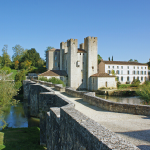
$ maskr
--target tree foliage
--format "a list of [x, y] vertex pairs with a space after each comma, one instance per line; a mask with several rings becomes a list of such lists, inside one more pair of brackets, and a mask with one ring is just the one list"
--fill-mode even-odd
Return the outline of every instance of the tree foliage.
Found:
[[0, 74], [1, 78], [0, 83], [0, 115], [2, 115], [3, 111], [3, 109], [6, 105], [11, 104], [15, 104], [18, 102], [14, 99], [13, 98], [14, 96], [18, 94], [17, 93], [18, 89], [15, 88], [15, 84], [16, 83], [7, 81], [5, 80], [9, 79], [6, 75], [5, 71], [4, 70], [0, 70]]
[[102, 58], [98, 53], [98, 64], [101, 62]]
[[33, 66], [37, 67], [38, 65], [38, 61], [41, 59], [39, 54], [34, 48], [30, 48], [32, 49], [28, 50], [22, 58], [22, 62], [27, 61], [27, 60], [31, 62], [32, 62], [32, 66]]
[[4, 67], [0, 70], [3, 71], [6, 73], [4, 74], [10, 74], [11, 72], [11, 68], [9, 67]]
[[29, 69], [32, 63], [31, 61], [27, 60], [25, 60], [25, 61], [20, 64], [22, 65], [20, 65], [22, 69]]
[[136, 91], [137, 95], [138, 95], [143, 99], [145, 104], [149, 104], [150, 106], [150, 82], [148, 81], [146, 81], [145, 84], [144, 84], [140, 87], [138, 91]]
[[17, 60], [16, 59], [15, 64], [14, 66], [16, 70], [18, 69], [19, 65], [19, 61]]
[[12, 57], [13, 62], [17, 61], [17, 59], [20, 63], [22, 56], [23, 58], [24, 52], [25, 54], [24, 48], [19, 45], [14, 45], [16, 46], [12, 47], [14, 54]]
[[138, 60], [134, 59], [135, 60], [131, 59], [127, 62], [138, 62]]
[[140, 80], [136, 79], [135, 78], [132, 82], [132, 86], [134, 87], [138, 87], [140, 84]]
[[2, 63], [2, 66], [7, 66], [8, 68], [11, 64], [11, 62], [10, 57], [7, 52], [8, 50], [8, 46], [6, 45], [5, 44], [2, 50], [3, 54], [2, 55], [2, 61], [1, 59]]

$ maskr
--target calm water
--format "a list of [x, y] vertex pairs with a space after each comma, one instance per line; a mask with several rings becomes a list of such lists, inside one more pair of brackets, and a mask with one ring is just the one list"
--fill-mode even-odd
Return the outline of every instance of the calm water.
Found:
[[[8, 127], [16, 128], [23, 127], [39, 126], [39, 119], [31, 117], [28, 117], [28, 111], [26, 105], [27, 107], [26, 103], [20, 103], [16, 106], [12, 106], [10, 105], [5, 108], [6, 110], [4, 114], [3, 115], [3, 119], [8, 123]], [[0, 125], [1, 127], [4, 123], [3, 124], [2, 120], [0, 120]]]
[[95, 95], [104, 99], [105, 99], [115, 102], [123, 103], [136, 104], [141, 104], [142, 106], [143, 102], [140, 98], [136, 96], [132, 97], [125, 97], [113, 96], [99, 95]]

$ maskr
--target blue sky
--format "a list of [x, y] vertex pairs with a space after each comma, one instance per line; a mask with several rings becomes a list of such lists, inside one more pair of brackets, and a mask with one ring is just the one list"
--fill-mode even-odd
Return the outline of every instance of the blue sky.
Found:
[[51, 46], [56, 48], [60, 48], [60, 42], [64, 41], [64, 42], [71, 38], [78, 39], [78, 44], [83, 43], [85, 37], [90, 36], [98, 37], [98, 54], [100, 54], [104, 60], [108, 60], [108, 57], [113, 57], [115, 61], [127, 61], [130, 59], [137, 59], [139, 62], [144, 63], [148, 62], [150, 57], [150, 0], [81, 0], [76, 0], [74, 1], [68, 0], [10, 0], [0, 0], [0, 55], [2, 55], [2, 49], [5, 43], [8, 45], [8, 52], [11, 57], [13, 53], [12, 47], [17, 44], [21, 45], [24, 49], [28, 49], [35, 48], [42, 58], [44, 58], [44, 52], [47, 46]]

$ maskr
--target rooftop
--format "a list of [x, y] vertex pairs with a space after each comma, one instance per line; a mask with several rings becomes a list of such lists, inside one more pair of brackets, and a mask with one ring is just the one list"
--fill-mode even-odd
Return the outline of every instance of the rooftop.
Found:
[[95, 74], [94, 74], [90, 77], [115, 77], [117, 76], [106, 74], [108, 73], [97, 73]]
[[137, 62], [123, 61], [106, 61], [102, 60], [101, 62], [104, 62], [106, 64], [111, 64], [124, 65], [139, 65], [148, 66], [148, 64], [139, 63]]
[[67, 74], [65, 70], [49, 70], [45, 72], [38, 75], [39, 76], [67, 76]]

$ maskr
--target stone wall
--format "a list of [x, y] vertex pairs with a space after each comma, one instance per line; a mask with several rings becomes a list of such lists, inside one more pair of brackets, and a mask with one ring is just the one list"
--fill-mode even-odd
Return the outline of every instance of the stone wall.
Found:
[[83, 98], [85, 92], [86, 93], [88, 92], [81, 91], [77, 91], [73, 89], [70, 87], [68, 88], [66, 88], [65, 92], [70, 95], [76, 97]]
[[[24, 81], [24, 92], [25, 96], [24, 97], [29, 99], [31, 111], [35, 113], [40, 114], [40, 145], [47, 145], [47, 150], [54, 150], [58, 149], [63, 150], [63, 149], [67, 150], [74, 149], [85, 150], [89, 150], [118, 149], [132, 149], [134, 150], [138, 148], [131, 144], [125, 141], [107, 129], [81, 113], [74, 108], [75, 107], [73, 103], [59, 95], [56, 95], [54, 91], [50, 88], [43, 85], [37, 84], [36, 82], [28, 81]], [[94, 95], [92, 92], [88, 95]], [[30, 101], [35, 101], [33, 102]]]
[[84, 101], [85, 101], [91, 104], [106, 110], [116, 112], [124, 113], [128, 113], [140, 115], [150, 115], [150, 106], [148, 105], [140, 105], [126, 104], [115, 102], [114, 102], [100, 98], [95, 96], [91, 96], [90, 93], [88, 93], [84, 94], [83, 102]]

